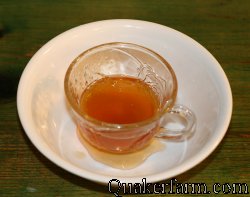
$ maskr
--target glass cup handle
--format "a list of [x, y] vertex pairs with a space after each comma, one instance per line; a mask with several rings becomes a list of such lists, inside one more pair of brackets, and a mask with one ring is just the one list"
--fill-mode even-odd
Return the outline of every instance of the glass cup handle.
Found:
[[165, 139], [178, 140], [183, 140], [188, 138], [194, 134], [196, 126], [196, 118], [194, 113], [188, 108], [182, 105], [174, 105], [164, 116], [161, 120], [159, 132], [154, 136], [156, 137]]

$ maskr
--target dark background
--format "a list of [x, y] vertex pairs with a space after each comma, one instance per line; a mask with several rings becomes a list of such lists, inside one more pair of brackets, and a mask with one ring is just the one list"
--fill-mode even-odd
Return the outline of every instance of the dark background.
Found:
[[179, 182], [199, 183], [204, 181], [210, 188], [215, 183], [247, 183], [250, 188], [250, 156], [249, 152], [250, 124], [250, 16], [250, 1], [246, 0], [181, 0], [177, 1], [159, 0], [98, 0], [74, 0], [70, 1], [62, 0], [38, 0], [29, 1], [11, 0], [0, 0], [0, 7], [0, 196], [68, 196], [113, 196], [108, 191], [108, 187], [99, 185], [73, 175], [61, 169], [45, 158], [31, 143], [24, 133], [17, 114], [16, 103], [16, 95], [17, 87], [21, 74], [27, 63], [34, 53], [48, 41], [57, 35], [69, 29], [79, 25], [99, 20], [120, 18], [137, 19], [159, 23], [171, 27], [188, 35], [200, 43], [212, 53], [222, 66], [230, 82], [233, 94], [234, 106], [231, 124], [223, 141], [211, 155], [200, 164], [187, 172], [176, 177]]

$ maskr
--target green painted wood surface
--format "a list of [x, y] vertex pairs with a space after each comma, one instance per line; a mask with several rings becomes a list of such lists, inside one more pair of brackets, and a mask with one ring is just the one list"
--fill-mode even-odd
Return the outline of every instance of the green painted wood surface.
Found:
[[[0, 7], [0, 196], [8, 197], [17, 196], [115, 196], [108, 192], [108, 187], [98, 185], [73, 175], [61, 169], [45, 158], [31, 143], [25, 134], [18, 118], [16, 106], [16, 92], [19, 79], [24, 68], [29, 60], [36, 51], [49, 40], [60, 33], [78, 25], [99, 20], [119, 18], [127, 18], [151, 21], [171, 27], [190, 36], [202, 44], [215, 56], [222, 66], [229, 79], [233, 93], [234, 105], [231, 124], [224, 139], [217, 149], [204, 161], [189, 171], [176, 177], [179, 182], [199, 183], [204, 182], [210, 187], [215, 183], [231, 183], [236, 182], [247, 183], [250, 191], [250, 155], [249, 151], [250, 127], [250, 0], [211, 0], [207, 1], [195, 0], [168, 1], [164, 0], [126, 0], [122, 1], [114, 0], [74, 0], [70, 1], [62, 0], [35, 0], [31, 1], [23, 0], [0, 0]], [[186, 197], [195, 195], [182, 195]]]

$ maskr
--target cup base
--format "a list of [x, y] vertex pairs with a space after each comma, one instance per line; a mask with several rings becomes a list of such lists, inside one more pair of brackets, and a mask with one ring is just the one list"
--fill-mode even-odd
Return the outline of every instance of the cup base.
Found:
[[77, 130], [77, 135], [79, 139], [82, 144], [86, 149], [91, 157], [95, 160], [106, 165], [110, 166], [114, 168], [126, 170], [134, 168], [140, 165], [149, 157], [153, 154], [157, 152], [159, 152], [165, 149], [165, 144], [158, 139], [154, 139], [145, 147], [144, 148], [134, 152], [130, 153], [126, 153], [120, 154], [110, 153], [99, 149], [90, 144], [82, 135], [78, 128]]

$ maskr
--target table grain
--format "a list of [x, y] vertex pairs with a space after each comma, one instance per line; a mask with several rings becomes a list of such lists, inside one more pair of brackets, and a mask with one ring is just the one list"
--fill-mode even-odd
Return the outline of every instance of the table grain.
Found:
[[[70, 1], [62, 0], [35, 0], [31, 1], [25, 0], [0, 0], [0, 7], [0, 193], [0, 197], [25, 196], [53, 196], [58, 197], [67, 196], [115, 196], [109, 192], [107, 185], [99, 185], [71, 174], [58, 167], [42, 155], [32, 144], [25, 134], [18, 117], [16, 99], [17, 86], [21, 75], [27, 63], [37, 50], [49, 40], [61, 33], [78, 25], [100, 20], [120, 18], [146, 20], [171, 27], [188, 35], [200, 43], [212, 53], [219, 62], [227, 75], [232, 88], [233, 98], [233, 112], [231, 122], [225, 137], [221, 143], [209, 157], [192, 169], [176, 177], [178, 182], [199, 183], [206, 183], [210, 188], [215, 183], [247, 183], [250, 188], [250, 156], [249, 152], [250, 126], [250, 16], [250, 0], [211, 0], [207, 1], [197, 0], [122, 0], [74, 0]], [[208, 196], [216, 196], [223, 195], [222, 191], [219, 195], [212, 193]], [[239, 194], [240, 197], [248, 194]], [[142, 196], [153, 196], [151, 194]], [[156, 196], [167, 196], [160, 194]], [[195, 196], [202, 196], [197, 193]], [[141, 196], [135, 194], [132, 196]], [[190, 194], [185, 196], [194, 196]]]

